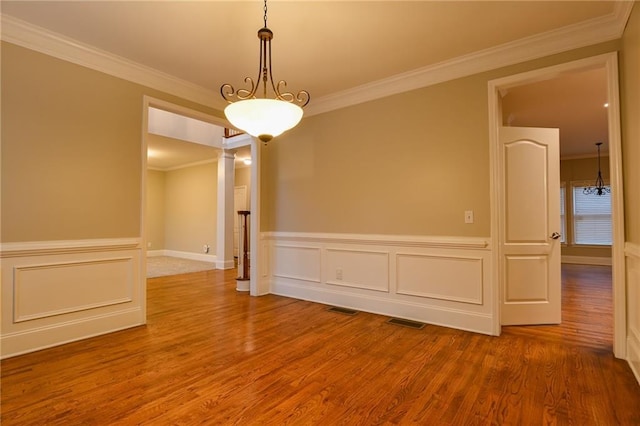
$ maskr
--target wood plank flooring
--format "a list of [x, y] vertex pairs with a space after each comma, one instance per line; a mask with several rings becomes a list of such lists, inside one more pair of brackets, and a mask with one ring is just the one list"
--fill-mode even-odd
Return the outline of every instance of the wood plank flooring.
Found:
[[210, 271], [148, 280], [148, 325], [2, 361], [2, 425], [380, 425], [385, 424], [412, 425], [640, 425], [640, 388], [625, 361], [613, 358], [611, 339], [612, 324], [610, 268], [569, 266], [563, 270], [564, 319], [562, 326], [508, 327], [499, 338], [428, 325], [419, 331], [386, 323], [387, 317], [364, 313], [349, 316], [327, 311], [326, 306], [272, 295], [256, 298], [235, 292], [234, 271]]

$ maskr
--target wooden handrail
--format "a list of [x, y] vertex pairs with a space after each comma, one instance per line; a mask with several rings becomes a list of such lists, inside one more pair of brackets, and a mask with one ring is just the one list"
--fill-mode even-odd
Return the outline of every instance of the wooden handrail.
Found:
[[225, 128], [224, 136], [225, 138], [229, 138], [240, 135], [244, 134], [244, 132], [236, 129], [230, 128]]

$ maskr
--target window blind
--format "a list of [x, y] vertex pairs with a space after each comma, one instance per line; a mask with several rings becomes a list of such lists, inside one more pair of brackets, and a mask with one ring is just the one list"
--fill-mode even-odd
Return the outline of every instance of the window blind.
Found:
[[573, 212], [574, 242], [577, 244], [600, 245], [611, 245], [612, 241], [611, 208], [611, 200], [610, 193], [606, 193], [600, 196], [592, 194], [586, 196], [583, 192], [584, 186], [573, 186]]

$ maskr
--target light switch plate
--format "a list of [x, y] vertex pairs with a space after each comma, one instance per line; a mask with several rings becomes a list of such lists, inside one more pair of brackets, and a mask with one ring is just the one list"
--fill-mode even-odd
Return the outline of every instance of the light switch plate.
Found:
[[474, 216], [473, 211], [469, 210], [470, 211], [465, 211], [465, 223], [470, 224], [474, 222]]

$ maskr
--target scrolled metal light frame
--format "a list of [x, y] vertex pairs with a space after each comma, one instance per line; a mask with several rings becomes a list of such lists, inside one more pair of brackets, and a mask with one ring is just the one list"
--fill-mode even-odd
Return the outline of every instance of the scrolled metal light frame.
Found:
[[[270, 98], [280, 101], [290, 103], [303, 109], [310, 101], [310, 94], [305, 90], [301, 90], [295, 94], [290, 91], [286, 91], [287, 83], [285, 80], [280, 80], [276, 83], [273, 77], [272, 66], [271, 41], [273, 38], [273, 33], [267, 26], [267, 1], [264, 0], [264, 27], [258, 30], [258, 37], [260, 41], [259, 70], [256, 80], [250, 77], [245, 77], [244, 82], [249, 85], [249, 88], [240, 88], [236, 90], [234, 86], [228, 83], [223, 84], [220, 89], [221, 96], [230, 104], [240, 101], [245, 101], [259, 98], [256, 96], [261, 85], [263, 89], [262, 95], [264, 99], [268, 99], [268, 86], [273, 91], [275, 98]], [[259, 138], [265, 141], [271, 139], [272, 135], [260, 135]]]
[[601, 171], [600, 160], [600, 146], [602, 145], [602, 141], [595, 144], [597, 147], [598, 169], [597, 177], [595, 182], [595, 186], [591, 186], [583, 188], [583, 194], [590, 195], [594, 194], [600, 196], [610, 193], [610, 187], [605, 185], [605, 183], [602, 177]]

